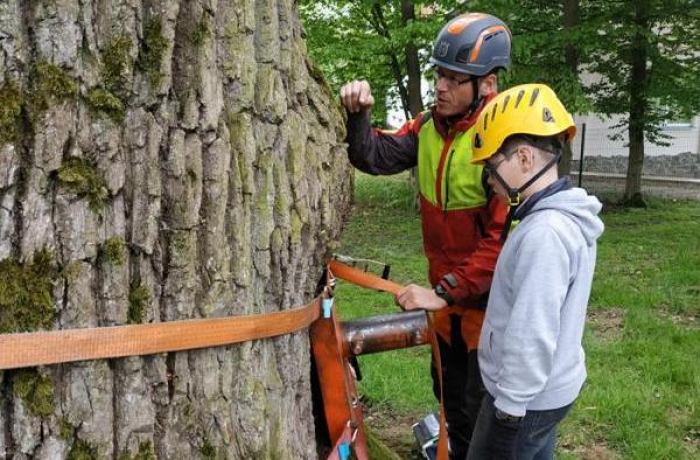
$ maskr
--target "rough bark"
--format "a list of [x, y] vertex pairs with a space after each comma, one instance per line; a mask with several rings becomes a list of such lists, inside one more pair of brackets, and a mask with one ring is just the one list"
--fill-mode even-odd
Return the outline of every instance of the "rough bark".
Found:
[[[310, 300], [322, 262], [338, 236], [350, 196], [350, 180], [342, 144], [344, 125], [327, 87], [308, 60], [293, 0], [3, 0], [0, 4], [0, 138], [0, 263], [18, 278], [0, 277], [0, 287], [31, 286], [28, 276], [37, 273], [47, 296], [18, 303], [0, 288], [0, 301], [34, 310], [48, 298], [50, 310], [43, 322], [26, 323], [21, 330], [79, 328], [258, 313], [287, 309]], [[162, 458], [303, 459], [316, 457], [309, 377], [308, 334], [301, 333], [234, 346], [154, 356], [71, 364], [0, 373], [0, 458]]]

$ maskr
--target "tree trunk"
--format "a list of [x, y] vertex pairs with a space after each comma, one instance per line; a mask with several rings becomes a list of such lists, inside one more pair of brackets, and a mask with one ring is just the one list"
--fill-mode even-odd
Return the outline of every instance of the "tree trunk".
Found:
[[[563, 17], [565, 30], [575, 29], [580, 24], [579, 0], [563, 0]], [[565, 52], [566, 64], [571, 71], [573, 75], [578, 75], [579, 53], [578, 46], [574, 42], [567, 44]], [[564, 149], [559, 166], [559, 175], [564, 176], [569, 174], [571, 169], [572, 155], [572, 149]]]
[[[418, 50], [414, 42], [412, 41], [406, 45], [405, 50], [406, 62], [408, 81], [407, 86], [408, 108], [412, 118], [424, 110], [422, 99], [421, 82], [422, 78]], [[402, 22], [406, 25], [411, 21], [415, 19], [415, 8], [412, 0], [402, 0], [401, 4]], [[410, 182], [413, 198], [412, 207], [417, 210], [419, 206], [419, 188], [417, 176], [417, 170], [414, 166], [410, 173]]]
[[641, 191], [641, 182], [644, 158], [644, 126], [646, 114], [647, 62], [647, 42], [644, 33], [649, 27], [645, 0], [641, 0], [635, 3], [635, 15], [634, 20], [637, 30], [632, 39], [631, 48], [631, 74], [629, 82], [630, 99], [629, 132], [629, 154], [627, 175], [626, 180], [625, 201], [634, 206], [645, 206]]
[[[51, 0], [3, 0], [0, 4], [0, 264], [0, 327], [4, 333], [27, 330], [80, 328], [269, 312], [286, 309], [309, 301], [330, 246], [337, 240], [351, 193], [350, 173], [342, 146], [344, 127], [331, 93], [308, 58], [293, 0]], [[161, 355], [79, 363], [0, 373], [0, 456], [4, 458], [162, 458], [303, 459], [316, 457], [310, 388], [309, 347], [306, 330], [291, 335], [232, 346]]]
[[[420, 62], [417, 48], [414, 41], [410, 41], [405, 48], [406, 64], [408, 81], [407, 85], [408, 97], [408, 105], [412, 118], [424, 110], [422, 99], [421, 84], [421, 73]], [[408, 25], [409, 22], [415, 20], [415, 8], [412, 0], [402, 0], [401, 4], [402, 18], [403, 25]]]

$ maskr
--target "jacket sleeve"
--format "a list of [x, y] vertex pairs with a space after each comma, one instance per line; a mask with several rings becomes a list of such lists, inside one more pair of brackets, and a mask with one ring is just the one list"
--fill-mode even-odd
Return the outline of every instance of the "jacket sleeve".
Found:
[[474, 252], [459, 265], [450, 272], [443, 276], [439, 282], [456, 304], [460, 304], [484, 297], [489, 291], [495, 268], [497, 259], [503, 244], [501, 237], [508, 211], [508, 207], [490, 191], [481, 221], [476, 223], [482, 228], [476, 231], [481, 234], [473, 235], [464, 234], [465, 238], [474, 237], [479, 238]]
[[371, 127], [369, 111], [356, 114], [348, 114], [347, 129], [347, 138], [349, 159], [352, 165], [363, 172], [375, 175], [387, 175], [397, 173], [416, 166], [417, 162], [417, 119], [411, 120], [404, 124], [399, 130], [394, 132], [378, 130]]

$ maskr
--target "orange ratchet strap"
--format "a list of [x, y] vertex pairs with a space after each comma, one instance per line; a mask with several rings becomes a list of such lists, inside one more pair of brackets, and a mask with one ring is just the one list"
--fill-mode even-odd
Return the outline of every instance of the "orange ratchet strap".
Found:
[[[400, 285], [336, 261], [332, 261], [328, 263], [328, 268], [335, 277], [359, 286], [391, 293], [396, 296], [403, 287]], [[429, 329], [433, 358], [435, 362], [441, 391], [440, 404], [440, 436], [438, 442], [437, 460], [448, 460], [448, 446], [446, 428], [446, 423], [442, 398], [442, 371], [441, 360], [434, 326], [430, 313], [426, 311], [426, 317]]]
[[328, 295], [324, 290], [323, 294], [304, 306], [284, 311], [263, 314], [221, 318], [199, 319], [146, 324], [0, 335], [0, 370], [78, 361], [153, 354], [226, 345], [287, 334], [306, 328], [320, 316], [321, 299]]

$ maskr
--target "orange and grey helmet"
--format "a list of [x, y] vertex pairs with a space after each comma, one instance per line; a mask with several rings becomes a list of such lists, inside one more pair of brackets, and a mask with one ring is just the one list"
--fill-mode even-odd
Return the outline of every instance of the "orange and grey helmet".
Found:
[[564, 141], [570, 141], [575, 135], [576, 129], [572, 115], [567, 110], [551, 88], [543, 84], [526, 84], [511, 88], [499, 94], [486, 105], [480, 114], [475, 124], [475, 132], [473, 140], [473, 150], [472, 163], [481, 163], [497, 153], [503, 144], [510, 136], [519, 135], [528, 135], [543, 138], [564, 135]]
[[482, 13], [468, 13], [459, 16], [446, 24], [439, 34], [434, 44], [432, 55], [429, 60], [431, 64], [461, 73], [478, 76], [485, 76], [500, 68], [509, 68], [511, 60], [510, 56], [512, 39], [510, 31], [501, 20], [491, 15]]

